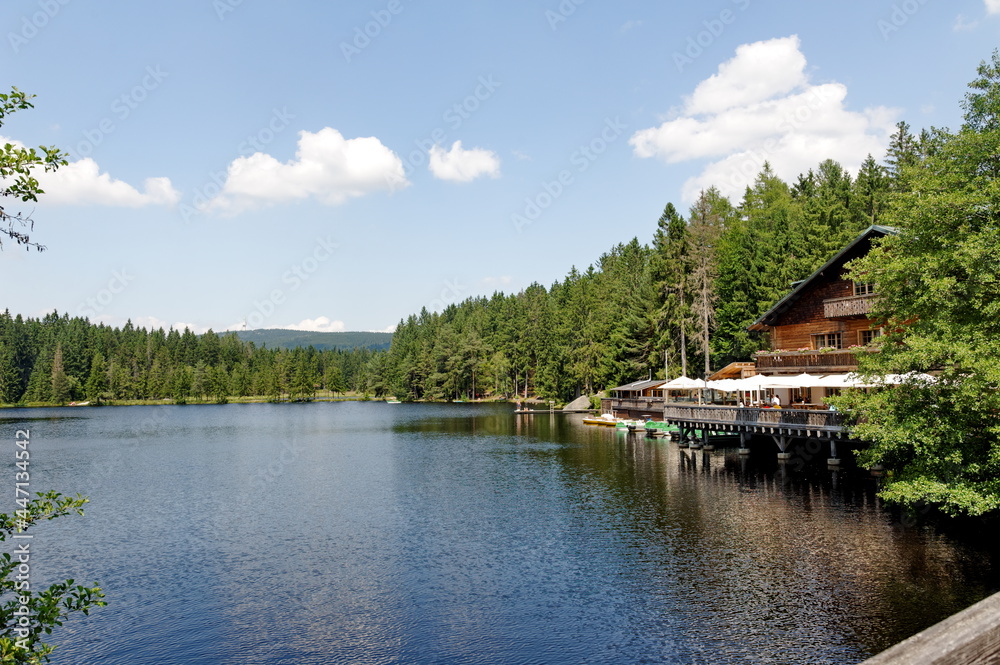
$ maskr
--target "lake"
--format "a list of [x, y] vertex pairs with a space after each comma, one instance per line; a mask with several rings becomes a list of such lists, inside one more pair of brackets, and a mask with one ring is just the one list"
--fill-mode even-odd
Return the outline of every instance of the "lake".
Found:
[[773, 446], [742, 458], [734, 450], [686, 451], [672, 443], [583, 425], [578, 416], [515, 417], [509, 405], [455, 404], [312, 403], [308, 404], [21, 409], [0, 411], [8, 487], [5, 510], [13, 510], [15, 429], [31, 428], [31, 489], [89, 495], [86, 517], [64, 517], [34, 529], [32, 580], [35, 584], [67, 578], [103, 586], [109, 606], [70, 619], [50, 640], [58, 645], [53, 664], [546, 663], [808, 664], [855, 663], [998, 590], [1000, 575], [988, 547], [898, 518], [875, 498], [876, 480], [855, 470], [828, 471], [824, 464], [778, 466]]

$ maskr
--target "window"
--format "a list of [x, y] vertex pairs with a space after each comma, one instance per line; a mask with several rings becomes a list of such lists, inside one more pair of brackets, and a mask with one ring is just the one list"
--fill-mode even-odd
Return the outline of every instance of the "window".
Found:
[[855, 282], [853, 286], [854, 290], [854, 296], [861, 296], [873, 294], [875, 292], [873, 283], [863, 283]]
[[842, 333], [838, 332], [833, 333], [827, 333], [815, 335], [812, 336], [813, 344], [813, 349], [818, 349], [830, 347], [837, 349], [843, 348], [843, 344]]
[[882, 329], [874, 329], [872, 330], [863, 330], [859, 331], [859, 344], [864, 345], [870, 344], [876, 337], [882, 336]]

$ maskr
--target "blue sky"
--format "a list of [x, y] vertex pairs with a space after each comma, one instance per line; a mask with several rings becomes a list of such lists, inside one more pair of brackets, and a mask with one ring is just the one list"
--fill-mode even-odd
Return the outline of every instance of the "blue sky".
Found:
[[895, 122], [905, 120], [915, 128], [959, 125], [965, 86], [998, 43], [1000, 0], [803, 2], [726, 0], [702, 3], [569, 0], [433, 3], [410, 0], [334, 3], [249, 0], [176, 0], [160, 3], [89, 3], [82, 0], [9, 0], [1, 6], [3, 83], [37, 95], [35, 108], [8, 117], [0, 136], [29, 146], [56, 145], [70, 153], [70, 165], [41, 179], [47, 193], [32, 207], [6, 201], [8, 212], [32, 212], [41, 255], [5, 244], [0, 259], [5, 308], [32, 317], [56, 310], [109, 323], [211, 329], [287, 327], [322, 330], [386, 330], [407, 315], [498, 290], [513, 293], [536, 281], [547, 285], [634, 236], [647, 243], [667, 201], [685, 211], [700, 188], [715, 184], [736, 198], [766, 158], [786, 180], [830, 157], [854, 170], [869, 151], [880, 159]]

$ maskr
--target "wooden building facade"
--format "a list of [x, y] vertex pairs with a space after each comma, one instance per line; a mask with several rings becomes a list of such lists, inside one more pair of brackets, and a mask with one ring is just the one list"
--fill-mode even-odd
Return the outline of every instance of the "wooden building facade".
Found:
[[793, 285], [793, 290], [766, 312], [750, 326], [750, 330], [769, 333], [771, 350], [758, 353], [755, 359], [758, 373], [771, 375], [808, 373], [823, 374], [850, 372], [858, 367], [851, 348], [863, 346], [882, 333], [868, 318], [871, 300], [874, 295], [872, 284], [852, 281], [847, 276], [846, 264], [868, 253], [874, 241], [896, 231], [890, 227], [871, 226], [809, 277]]

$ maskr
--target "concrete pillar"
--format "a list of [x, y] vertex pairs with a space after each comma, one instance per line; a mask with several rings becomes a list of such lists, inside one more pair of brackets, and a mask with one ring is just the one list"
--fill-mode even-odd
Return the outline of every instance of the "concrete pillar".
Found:
[[748, 444], [749, 437], [747, 433], [741, 430], [739, 433], [740, 442], [740, 446], [738, 452], [741, 455], [750, 455], [750, 450]]
[[792, 454], [787, 451], [789, 441], [788, 437], [782, 435], [776, 436], [772, 435], [779, 448], [779, 452], [776, 458], [780, 461], [786, 461], [792, 459]]
[[836, 440], [834, 439], [830, 439], [830, 457], [827, 461], [828, 465], [834, 467], [840, 465], [841, 461], [838, 457], [837, 451]]

